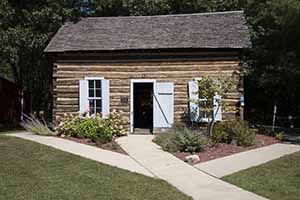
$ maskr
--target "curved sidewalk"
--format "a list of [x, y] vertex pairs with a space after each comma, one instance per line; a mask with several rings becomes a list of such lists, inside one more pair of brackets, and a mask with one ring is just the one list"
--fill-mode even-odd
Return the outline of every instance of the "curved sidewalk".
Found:
[[267, 199], [252, 193], [244, 190], [205, 173], [183, 162], [171, 154], [164, 151], [157, 145], [152, 142], [153, 136], [148, 136], [130, 135], [127, 137], [123, 137], [116, 140], [126, 152], [135, 160], [156, 176], [168, 182], [186, 194], [192, 197], [196, 200], [265, 200]]
[[95, 147], [60, 138], [56, 137], [35, 135], [27, 132], [23, 132], [21, 133], [7, 134], [8, 136], [12, 136], [35, 142], [49, 146], [64, 151], [86, 158], [106, 164], [137, 173], [152, 177], [154, 177], [152, 173], [147, 170], [136, 162], [129, 156], [114, 152], [105, 150]]
[[300, 145], [284, 144], [275, 144], [247, 151], [220, 158], [195, 165], [193, 166], [209, 174], [219, 178], [226, 176], [245, 169], [263, 164], [272, 160], [277, 159], [283, 156], [294, 153], [300, 151]]

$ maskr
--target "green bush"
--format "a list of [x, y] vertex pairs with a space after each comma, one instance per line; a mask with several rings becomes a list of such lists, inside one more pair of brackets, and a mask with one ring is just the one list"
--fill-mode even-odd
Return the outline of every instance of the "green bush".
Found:
[[55, 130], [58, 136], [63, 135], [75, 137], [79, 137], [79, 135], [76, 130], [76, 126], [82, 121], [82, 116], [75, 114], [64, 114], [64, 116], [59, 119], [59, 121], [58, 125], [55, 129]]
[[275, 138], [280, 141], [283, 141], [284, 139], [284, 132], [279, 132], [275, 134]]
[[215, 125], [215, 127], [211, 138], [214, 143], [225, 143], [229, 144], [233, 142], [234, 142], [239, 146], [250, 146], [254, 144], [255, 140], [256, 132], [254, 129], [250, 129], [248, 124], [246, 121], [236, 120], [229, 120], [231, 121], [226, 121]]
[[155, 137], [154, 142], [161, 146], [163, 150], [170, 152], [188, 152], [192, 153], [196, 152], [200, 152], [203, 148], [208, 142], [207, 138], [202, 135], [199, 131], [194, 131], [185, 127], [181, 127], [177, 126], [169, 130], [168, 132], [159, 134]]
[[262, 126], [261, 125], [258, 129], [258, 131], [260, 134], [268, 136], [275, 137], [275, 136], [277, 132], [274, 130], [273, 130], [270, 128]]
[[175, 141], [178, 145], [180, 151], [183, 152], [191, 152], [189, 153], [199, 152], [203, 150], [204, 144], [205, 146], [208, 142], [208, 139], [198, 132], [190, 130], [191, 129], [185, 128], [184, 127], [181, 134], [177, 134], [177, 137], [174, 139], [177, 141]]
[[58, 135], [63, 135], [81, 138], [86, 138], [91, 140], [97, 143], [104, 143], [112, 141], [113, 138], [117, 136], [125, 135], [126, 131], [122, 125], [124, 122], [121, 117], [120, 113], [114, 111], [110, 114], [108, 118], [101, 118], [100, 115], [92, 116], [83, 116], [77, 115], [67, 114], [61, 119], [59, 125], [55, 128]]
[[97, 133], [99, 131], [99, 127], [102, 123], [101, 122], [101, 118], [95, 117], [97, 118], [85, 118], [80, 120], [80, 122], [75, 124], [73, 128], [74, 133], [70, 136], [75, 136], [81, 138], [88, 138], [92, 139]]
[[176, 139], [177, 134], [175, 130], [171, 130], [165, 133], [158, 134], [153, 141], [160, 146], [164, 151], [173, 152], [178, 152], [179, 150], [179, 148], [176, 142], [175, 143]]

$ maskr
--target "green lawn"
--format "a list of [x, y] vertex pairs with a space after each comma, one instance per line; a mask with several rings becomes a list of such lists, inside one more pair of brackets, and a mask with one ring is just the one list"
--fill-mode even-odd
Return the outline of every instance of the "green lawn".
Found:
[[0, 200], [13, 200], [18, 199], [27, 200], [70, 200], [82, 199], [87, 200], [91, 199], [112, 200], [144, 200], [148, 199], [159, 200], [163, 199], [168, 200], [184, 200], [189, 198], [164, 181], [147, 177], [102, 164], [51, 148], [46, 146], [16, 138], [0, 135]]
[[20, 126], [21, 125], [13, 124], [1, 124], [0, 122], [0, 134], [12, 133], [13, 132], [18, 131], [22, 131], [25, 129]]
[[258, 194], [273, 200], [300, 200], [300, 152], [295, 153], [270, 162], [260, 166], [251, 168], [225, 177], [223, 178], [224, 180], [240, 187]]

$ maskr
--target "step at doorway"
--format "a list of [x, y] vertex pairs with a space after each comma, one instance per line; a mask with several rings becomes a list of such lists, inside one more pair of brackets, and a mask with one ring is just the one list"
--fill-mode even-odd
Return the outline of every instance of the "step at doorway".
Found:
[[134, 128], [133, 134], [140, 135], [147, 135], [152, 134], [152, 133], [151, 129], [143, 128]]

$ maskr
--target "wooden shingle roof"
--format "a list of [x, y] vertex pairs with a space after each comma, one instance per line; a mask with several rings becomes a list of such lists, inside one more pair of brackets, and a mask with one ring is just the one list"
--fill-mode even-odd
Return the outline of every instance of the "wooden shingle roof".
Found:
[[82, 18], [78, 23], [69, 22], [61, 27], [45, 49], [45, 52], [91, 51], [114, 50], [134, 50], [157, 49], [174, 49], [197, 48], [233, 48], [237, 49], [250, 47], [251, 44], [248, 29], [243, 11], [233, 11], [229, 12], [204, 13], [196, 14], [163, 15], [157, 16], [141, 16], [119, 17], [96, 17]]

